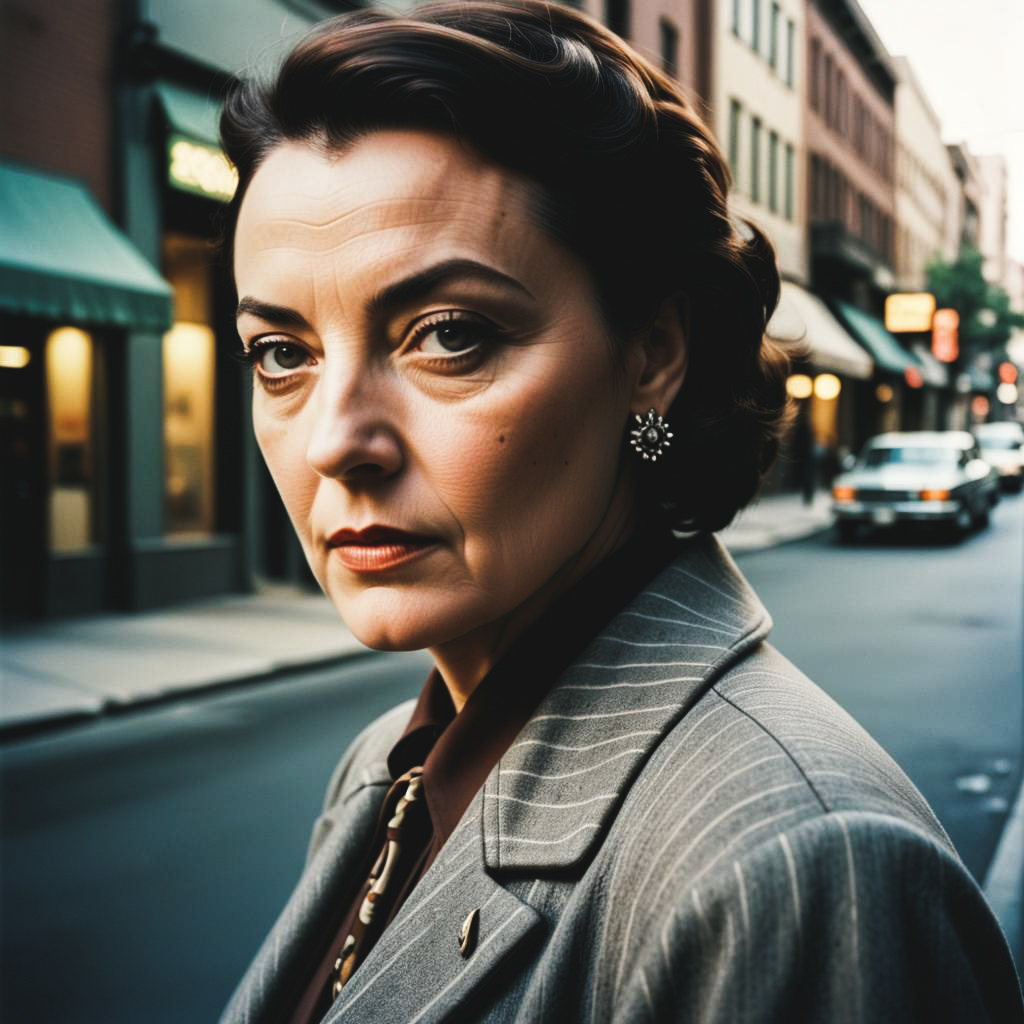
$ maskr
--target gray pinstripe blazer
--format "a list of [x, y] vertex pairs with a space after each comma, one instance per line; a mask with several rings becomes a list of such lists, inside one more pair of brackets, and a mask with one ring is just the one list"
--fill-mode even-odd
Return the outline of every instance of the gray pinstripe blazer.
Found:
[[[551, 691], [487, 780], [436, 861], [325, 1018], [332, 1022], [533, 1021], [830, 1022], [1024, 1022], [1019, 985], [1004, 939], [981, 895], [928, 806], [901, 770], [856, 723], [764, 641], [771, 620], [717, 540], [698, 538], [602, 631]], [[384, 759], [412, 711], [408, 703], [383, 716], [357, 739], [338, 767], [314, 833], [310, 859], [296, 890], [225, 1011], [222, 1024], [280, 1024], [360, 878], [355, 876], [390, 781]], [[459, 926], [475, 907], [480, 910], [478, 942], [467, 959], [458, 953]]]

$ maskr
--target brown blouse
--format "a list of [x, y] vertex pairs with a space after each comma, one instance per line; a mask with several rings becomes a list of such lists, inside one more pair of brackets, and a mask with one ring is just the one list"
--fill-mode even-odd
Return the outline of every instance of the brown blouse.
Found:
[[[457, 715], [440, 673], [434, 670], [428, 676], [406, 729], [389, 754], [387, 767], [394, 782], [385, 799], [367, 859], [364, 884], [338, 919], [339, 925], [303, 992], [297, 993], [296, 1010], [288, 1024], [319, 1024], [335, 997], [341, 955], [348, 939], [346, 978], [361, 963], [439, 853], [489, 773], [523, 728], [543, 696], [588, 642], [675, 555], [678, 546], [668, 529], [638, 530], [639, 538], [617, 550], [547, 610], [479, 683]], [[375, 878], [384, 870], [386, 860], [386, 885], [373, 907], [369, 923], [358, 923], [359, 912]], [[410, 795], [408, 773], [422, 766], [422, 774]], [[397, 808], [401, 813], [397, 829], [394, 821]], [[358, 944], [349, 937], [358, 933]]]

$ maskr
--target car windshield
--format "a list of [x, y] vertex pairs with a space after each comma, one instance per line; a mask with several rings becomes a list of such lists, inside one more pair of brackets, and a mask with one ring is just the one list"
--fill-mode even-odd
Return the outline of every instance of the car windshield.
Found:
[[864, 465], [868, 467], [876, 467], [895, 464], [921, 466], [952, 465], [957, 461], [957, 450], [949, 447], [877, 447], [869, 449], [864, 455]]
[[980, 440], [981, 448], [989, 450], [999, 450], [1003, 451], [1020, 449], [1021, 445], [1020, 439], [1012, 436], [988, 436]]

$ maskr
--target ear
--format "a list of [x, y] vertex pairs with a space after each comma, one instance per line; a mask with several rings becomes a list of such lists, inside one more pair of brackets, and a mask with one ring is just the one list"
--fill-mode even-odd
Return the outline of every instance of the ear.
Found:
[[661, 415], [665, 415], [680, 390], [687, 368], [688, 305], [684, 295], [674, 294], [664, 300], [653, 322], [637, 340], [636, 352], [638, 371], [634, 379], [630, 407], [636, 413], [643, 413], [652, 407]]

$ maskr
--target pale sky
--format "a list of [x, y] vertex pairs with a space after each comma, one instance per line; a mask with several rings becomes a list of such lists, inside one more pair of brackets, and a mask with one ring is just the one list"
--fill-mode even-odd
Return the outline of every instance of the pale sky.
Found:
[[1003, 153], [1009, 164], [1008, 233], [1007, 254], [1024, 263], [1024, 0], [858, 0], [890, 54], [907, 56], [941, 122], [944, 141], [951, 143], [965, 141], [974, 154]]

